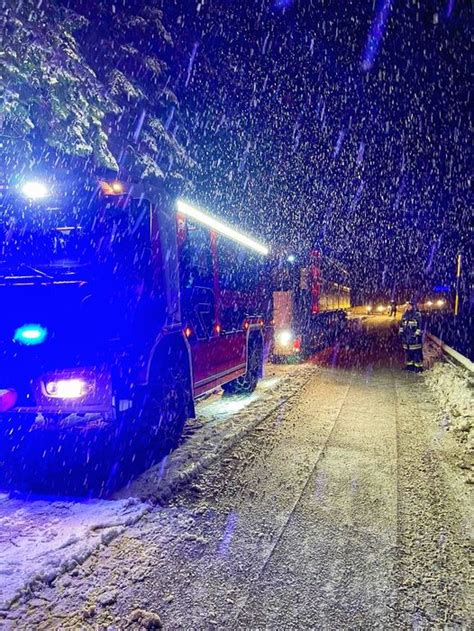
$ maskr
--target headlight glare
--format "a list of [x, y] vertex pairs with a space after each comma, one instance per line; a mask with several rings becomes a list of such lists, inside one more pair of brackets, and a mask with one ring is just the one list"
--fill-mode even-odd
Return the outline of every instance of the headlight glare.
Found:
[[277, 342], [283, 346], [289, 346], [293, 340], [295, 338], [294, 337], [293, 333], [289, 330], [283, 330], [277, 333]]
[[45, 389], [47, 396], [54, 398], [69, 399], [81, 398], [89, 394], [94, 388], [94, 383], [83, 379], [75, 378], [67, 378], [65, 379], [51, 380], [45, 383]]
[[21, 190], [22, 194], [28, 199], [33, 201], [43, 199], [49, 196], [49, 191], [47, 185], [43, 182], [36, 180], [30, 180], [32, 181], [27, 181], [22, 185]]

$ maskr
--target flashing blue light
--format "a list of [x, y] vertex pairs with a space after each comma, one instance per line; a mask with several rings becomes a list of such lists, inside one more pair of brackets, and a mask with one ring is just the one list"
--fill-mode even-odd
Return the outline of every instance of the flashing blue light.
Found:
[[296, 259], [295, 255], [290, 255], [287, 257], [287, 261], [290, 263], [294, 263]]
[[438, 285], [433, 287], [433, 291], [438, 292], [448, 292], [450, 291], [450, 287], [446, 285]]
[[24, 345], [36, 345], [40, 344], [44, 342], [47, 336], [47, 329], [39, 324], [26, 324], [16, 329], [13, 339], [14, 341]]

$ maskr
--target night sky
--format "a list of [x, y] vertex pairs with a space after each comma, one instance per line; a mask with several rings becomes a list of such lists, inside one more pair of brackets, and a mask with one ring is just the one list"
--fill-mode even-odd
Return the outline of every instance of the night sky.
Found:
[[392, 287], [415, 287], [425, 280], [439, 282], [452, 279], [456, 250], [467, 251], [469, 151], [469, 30], [473, 19], [469, 3], [458, 0], [414, 1], [259, 0], [240, 3], [218, 0], [165, 3], [165, 20], [175, 39], [171, 65], [192, 152], [198, 162], [193, 197], [203, 205], [264, 238], [277, 248], [284, 246], [295, 251], [315, 246], [345, 262], [353, 272], [353, 281], [372, 291], [390, 291]]

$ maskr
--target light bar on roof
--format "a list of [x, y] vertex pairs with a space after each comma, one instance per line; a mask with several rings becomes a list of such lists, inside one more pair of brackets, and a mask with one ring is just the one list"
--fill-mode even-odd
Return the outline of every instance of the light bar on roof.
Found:
[[269, 254], [269, 249], [265, 246], [244, 234], [227, 225], [187, 203], [182, 200], [177, 200], [176, 205], [178, 212], [195, 220], [207, 226], [213, 230], [239, 243], [264, 255]]

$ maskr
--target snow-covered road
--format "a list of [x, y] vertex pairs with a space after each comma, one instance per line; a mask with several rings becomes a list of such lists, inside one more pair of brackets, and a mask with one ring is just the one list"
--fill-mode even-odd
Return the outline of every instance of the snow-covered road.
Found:
[[395, 339], [386, 319], [373, 319], [344, 344], [315, 358], [316, 365], [277, 367], [250, 402], [243, 399], [224, 401], [215, 396], [203, 403], [198, 421], [190, 424], [183, 444], [164, 465], [153, 468], [117, 495], [117, 502], [156, 500], [160, 503], [109, 543], [100, 544], [85, 561], [46, 585], [33, 587], [30, 599], [19, 600], [4, 613], [4, 627], [57, 629], [140, 628], [198, 629], [210, 628], [277, 629], [466, 628], [470, 625], [467, 550], [470, 521], [470, 489], [451, 465], [460, 448], [439, 418], [439, 404], [421, 376], [401, 372]]

